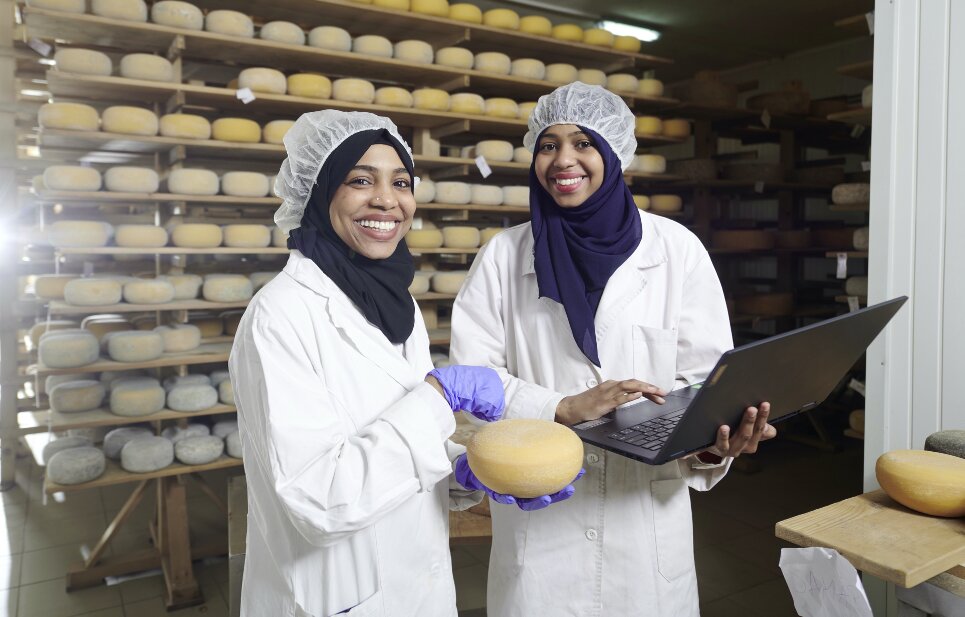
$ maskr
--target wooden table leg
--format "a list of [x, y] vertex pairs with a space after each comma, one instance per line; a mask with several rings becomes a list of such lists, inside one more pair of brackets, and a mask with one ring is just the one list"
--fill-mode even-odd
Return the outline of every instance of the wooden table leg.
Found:
[[162, 567], [166, 585], [165, 601], [168, 611], [201, 604], [204, 598], [193, 572], [185, 486], [180, 476], [162, 478], [158, 480], [161, 499], [159, 499], [158, 536]]

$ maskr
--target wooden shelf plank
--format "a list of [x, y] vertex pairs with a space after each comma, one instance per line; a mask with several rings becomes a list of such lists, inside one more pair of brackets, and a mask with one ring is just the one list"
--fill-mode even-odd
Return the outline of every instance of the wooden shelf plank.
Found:
[[841, 112], [832, 113], [827, 116], [828, 120], [836, 122], [841, 122], [852, 125], [871, 126], [872, 122], [872, 108], [857, 108]]
[[220, 156], [238, 159], [262, 160], [276, 162], [284, 158], [287, 154], [283, 145], [260, 143], [237, 143], [214, 140], [202, 140], [186, 139], [157, 136], [137, 136], [118, 133], [75, 131], [41, 128], [37, 136], [38, 144], [41, 148], [82, 149], [90, 151], [117, 152], [148, 154], [167, 151], [178, 146], [185, 149], [189, 158], [197, 155]]
[[250, 249], [244, 248], [222, 247], [207, 249], [198, 249], [178, 247], [144, 248], [109, 247], [79, 248], [56, 248], [56, 252], [62, 255], [177, 255], [181, 254], [190, 255], [211, 254], [215, 255], [220, 254], [224, 255], [231, 254], [249, 254], [253, 255], [264, 254], [281, 255], [290, 253], [288, 248], [276, 247], [254, 248]]
[[23, 432], [65, 431], [73, 429], [128, 425], [149, 422], [200, 417], [237, 412], [233, 405], [218, 405], [196, 412], [178, 412], [167, 408], [146, 416], [134, 417], [119, 416], [106, 409], [99, 409], [85, 412], [64, 414], [49, 410], [22, 412], [18, 414], [19, 429]]
[[837, 73], [846, 76], [871, 81], [873, 78], [873, 60], [869, 60], [860, 62], [844, 65], [837, 68]]
[[136, 193], [101, 191], [43, 191], [37, 195], [37, 201], [49, 203], [75, 203], [79, 202], [93, 204], [116, 203], [149, 203], [162, 202], [166, 203], [177, 202], [214, 204], [234, 206], [262, 206], [277, 207], [282, 201], [275, 197], [249, 198], [220, 195], [207, 196], [203, 195], [184, 195], [168, 193]]
[[186, 474], [239, 467], [243, 465], [242, 460], [223, 455], [220, 459], [205, 465], [187, 465], [176, 463], [157, 471], [148, 473], [133, 473], [123, 470], [117, 462], [111, 460], [107, 460], [107, 468], [103, 475], [92, 481], [86, 483], [74, 485], [63, 485], [55, 483], [45, 477], [44, 484], [44, 489], [47, 494], [51, 494], [59, 492], [72, 492], [121, 484]]
[[78, 367], [62, 369], [49, 368], [38, 363], [27, 367], [25, 372], [29, 376], [45, 377], [50, 375], [69, 374], [87, 372], [121, 371], [150, 368], [155, 368], [226, 362], [229, 355], [228, 350], [223, 349], [221, 344], [216, 344], [209, 347], [202, 345], [199, 349], [183, 354], [165, 354], [159, 359], [143, 362], [118, 362], [103, 358], [93, 363]]
[[48, 305], [48, 309], [51, 315], [87, 315], [107, 313], [147, 312], [162, 311], [179, 311], [222, 310], [240, 308], [244, 308], [248, 305], [247, 301], [227, 303], [213, 302], [202, 300], [190, 300], [186, 301], [177, 301], [160, 304], [138, 304], [122, 303], [109, 305], [81, 306], [70, 305], [62, 301], [51, 301]]

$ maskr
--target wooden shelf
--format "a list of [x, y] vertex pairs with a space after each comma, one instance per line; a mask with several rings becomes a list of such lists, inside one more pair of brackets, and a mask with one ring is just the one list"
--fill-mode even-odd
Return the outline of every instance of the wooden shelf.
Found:
[[44, 490], [47, 494], [72, 492], [121, 484], [155, 479], [165, 477], [223, 469], [239, 467], [243, 466], [242, 460], [223, 455], [217, 461], [203, 465], [186, 465], [179, 463], [175, 463], [155, 472], [145, 473], [134, 473], [123, 470], [117, 462], [108, 459], [105, 473], [93, 481], [74, 485], [61, 485], [44, 478]]
[[247, 248], [220, 247], [207, 249], [201, 249], [177, 247], [143, 248], [110, 247], [78, 248], [54, 248], [59, 255], [193, 255], [210, 254], [215, 255], [219, 254], [224, 255], [230, 254], [241, 255], [249, 254], [284, 255], [289, 253], [290, 249], [281, 247]]
[[21, 433], [28, 433], [52, 431], [64, 431], [73, 429], [128, 425], [149, 422], [201, 417], [236, 412], [234, 405], [219, 405], [196, 412], [181, 412], [168, 409], [164, 409], [146, 416], [130, 417], [117, 415], [104, 408], [85, 412], [64, 414], [49, 410], [20, 412], [17, 419]]
[[873, 81], [873, 60], [869, 60], [860, 62], [844, 65], [837, 68], [837, 73], [846, 76], [869, 81]]
[[143, 362], [118, 362], [103, 358], [93, 363], [78, 367], [70, 368], [49, 368], [40, 364], [29, 365], [26, 369], [26, 375], [30, 376], [45, 377], [51, 375], [56, 375], [110, 371], [121, 371], [150, 368], [155, 368], [226, 362], [230, 353], [223, 349], [223, 345], [213, 344], [206, 349], [206, 345], [202, 345], [199, 349], [183, 354], [165, 354], [155, 360]]
[[70, 305], [62, 301], [51, 301], [48, 305], [49, 314], [66, 316], [73, 315], [87, 315], [108, 313], [150, 312], [161, 311], [183, 311], [222, 310], [244, 308], [248, 305], [248, 301], [228, 303], [212, 302], [202, 300], [172, 301], [164, 304], [139, 304], [121, 303], [109, 305], [83, 306]]
[[260, 143], [237, 143], [214, 140], [199, 140], [175, 138], [159, 136], [139, 136], [117, 133], [76, 131], [41, 128], [36, 138], [42, 151], [44, 148], [75, 149], [89, 151], [149, 154], [168, 151], [177, 147], [184, 148], [189, 158], [202, 155], [237, 159], [270, 161], [274, 163], [284, 158], [287, 154], [283, 145]]
[[230, 206], [255, 206], [276, 207], [281, 204], [281, 200], [275, 197], [250, 198], [221, 195], [206, 196], [202, 195], [186, 195], [167, 193], [136, 193], [101, 191], [43, 191], [36, 196], [37, 202], [68, 204], [96, 204], [121, 203], [125, 204], [136, 203], [174, 203], [178, 202], [212, 204]]
[[840, 122], [852, 125], [871, 126], [872, 120], [872, 108], [857, 108], [842, 112], [832, 113], [827, 116], [828, 120], [836, 122]]

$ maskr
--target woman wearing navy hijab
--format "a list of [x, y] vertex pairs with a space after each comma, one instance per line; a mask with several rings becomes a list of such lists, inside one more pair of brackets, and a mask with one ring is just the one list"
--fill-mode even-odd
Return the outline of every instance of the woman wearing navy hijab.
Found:
[[[635, 118], [621, 98], [597, 86], [575, 82], [539, 99], [523, 143], [535, 153], [530, 172], [531, 221], [498, 234], [481, 250], [453, 307], [451, 355], [453, 362], [494, 367], [506, 390], [505, 418], [540, 418], [570, 425], [599, 418], [618, 405], [644, 396], [660, 404], [668, 391], [703, 381], [722, 353], [733, 346], [722, 288], [707, 252], [694, 234], [671, 220], [637, 210], [622, 174], [636, 154]], [[755, 451], [759, 441], [777, 434], [767, 422], [769, 403], [747, 409], [742, 424], [733, 434], [723, 426], [711, 450], [654, 467], [585, 444], [585, 476], [569, 499], [537, 513], [493, 504], [493, 545], [489, 571], [488, 614], [493, 617], [545, 615], [691, 617], [699, 614], [688, 489], [708, 490], [724, 476], [734, 456]]]

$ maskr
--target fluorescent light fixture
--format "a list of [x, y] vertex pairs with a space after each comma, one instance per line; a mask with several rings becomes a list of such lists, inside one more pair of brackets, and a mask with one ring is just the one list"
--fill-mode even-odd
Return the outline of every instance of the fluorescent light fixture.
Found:
[[615, 35], [631, 36], [635, 37], [644, 42], [653, 42], [660, 38], [661, 34], [659, 31], [649, 28], [611, 21], [604, 20], [597, 23], [598, 27], [606, 30]]

